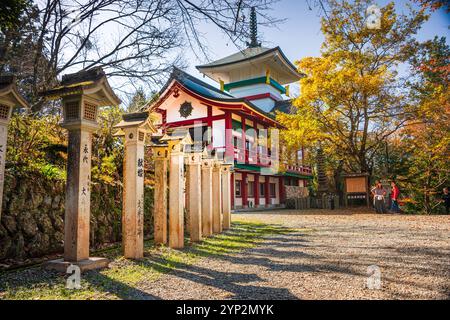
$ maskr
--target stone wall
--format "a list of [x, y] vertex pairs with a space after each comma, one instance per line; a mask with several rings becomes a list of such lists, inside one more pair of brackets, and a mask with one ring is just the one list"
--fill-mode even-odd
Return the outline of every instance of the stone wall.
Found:
[[294, 186], [285, 186], [286, 198], [287, 199], [294, 199], [308, 197], [309, 195], [309, 193], [308, 188], [304, 187]]
[[[5, 181], [3, 207], [0, 226], [0, 262], [11, 260], [18, 262], [31, 258], [41, 257], [45, 255], [63, 252], [64, 225], [65, 183], [57, 180], [50, 180], [39, 174], [15, 175], [14, 177], [6, 174]], [[91, 201], [91, 221], [90, 236], [91, 248], [95, 248], [107, 243], [121, 241], [122, 188], [117, 186], [94, 184], [92, 188]], [[145, 223], [144, 230], [146, 237], [152, 236], [153, 226], [152, 209], [153, 203], [153, 188], [145, 187]]]

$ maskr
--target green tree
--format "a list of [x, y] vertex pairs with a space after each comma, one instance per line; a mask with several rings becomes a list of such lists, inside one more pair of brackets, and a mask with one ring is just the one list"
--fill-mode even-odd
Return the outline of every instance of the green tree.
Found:
[[140, 111], [147, 101], [147, 99], [144, 91], [142, 87], [141, 87], [137, 89], [134, 95], [131, 100], [130, 104], [128, 105], [127, 112], [136, 112]]
[[[322, 31], [325, 37], [321, 57], [307, 57], [297, 62], [298, 68], [307, 76], [300, 80], [301, 94], [294, 102], [297, 112], [290, 116], [279, 116], [279, 119], [288, 129], [284, 136], [292, 136], [294, 141], [298, 133], [305, 136], [301, 139], [314, 143], [315, 139], [322, 141], [326, 154], [343, 161], [344, 170], [361, 171], [372, 173], [374, 158], [389, 136], [395, 133], [407, 120], [406, 116], [411, 108], [404, 82], [395, 71], [400, 64], [406, 62], [414, 53], [415, 46], [414, 35], [427, 18], [423, 9], [416, 11], [412, 9], [407, 15], [396, 13], [393, 1], [381, 9], [381, 28], [372, 30], [366, 26], [366, 10], [372, 2], [368, 0], [358, 0], [353, 2], [328, 0], [326, 13], [322, 20]], [[305, 128], [313, 128], [314, 132], [306, 132]]]
[[413, 112], [413, 116], [402, 131], [400, 147], [404, 150], [409, 163], [406, 179], [406, 186], [416, 204], [416, 209], [428, 214], [438, 211], [441, 189], [448, 184], [450, 176], [449, 168], [450, 164], [450, 95], [448, 88], [450, 81], [450, 48], [446, 43], [445, 38], [437, 38], [421, 43], [418, 53], [411, 60], [413, 71], [416, 77], [411, 83], [413, 98], [416, 102], [416, 107]]

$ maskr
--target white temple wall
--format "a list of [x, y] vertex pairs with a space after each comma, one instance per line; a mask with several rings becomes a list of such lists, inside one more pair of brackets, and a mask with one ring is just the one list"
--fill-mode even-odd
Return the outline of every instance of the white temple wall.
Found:
[[212, 122], [213, 146], [214, 147], [224, 147], [225, 145], [225, 119], [220, 119], [222, 120], [216, 120]]
[[[205, 118], [208, 116], [208, 107], [204, 103], [197, 99], [191, 96], [184, 92], [180, 91], [180, 94], [178, 98], [173, 97], [173, 94], [165, 100], [159, 107], [159, 109], [166, 110], [166, 122], [171, 123], [181, 121]], [[191, 114], [186, 118], [181, 116], [179, 111], [181, 104], [185, 102], [185, 101], [190, 102], [193, 108]], [[225, 114], [223, 111], [216, 107], [212, 107], [212, 116], [216, 116]], [[161, 118], [158, 122], [162, 122]]]

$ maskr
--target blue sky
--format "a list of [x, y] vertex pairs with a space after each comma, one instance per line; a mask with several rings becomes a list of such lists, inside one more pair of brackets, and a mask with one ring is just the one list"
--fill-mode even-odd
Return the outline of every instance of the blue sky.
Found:
[[[323, 39], [320, 29], [320, 18], [317, 13], [317, 9], [309, 10], [306, 1], [300, 0], [280, 0], [272, 10], [271, 15], [278, 18], [286, 18], [285, 22], [281, 24], [276, 28], [268, 28], [260, 27], [258, 31], [259, 36], [262, 41], [264, 46], [269, 47], [280, 46], [284, 52], [291, 61], [295, 61], [307, 56], [316, 56], [320, 55], [320, 49]], [[234, 53], [238, 50], [233, 43], [210, 24], [198, 26], [208, 44], [210, 54], [212, 59], [217, 59], [228, 55]], [[432, 13], [430, 19], [424, 24], [417, 37], [420, 40], [432, 39], [435, 35], [447, 37], [447, 43], [449, 43], [450, 33], [448, 27], [450, 24], [450, 14], [446, 14], [443, 9]], [[207, 61], [198, 61], [193, 53], [187, 52], [185, 59], [189, 66], [186, 71], [197, 77], [202, 78], [202, 75], [195, 69], [195, 65], [201, 64]], [[402, 1], [395, 1], [397, 12], [407, 12], [405, 4], [411, 2], [404, 0]], [[378, 0], [373, 2], [381, 7], [390, 1]], [[208, 78], [203, 78], [203, 80], [213, 84]], [[413, 2], [413, 6], [418, 6]]]

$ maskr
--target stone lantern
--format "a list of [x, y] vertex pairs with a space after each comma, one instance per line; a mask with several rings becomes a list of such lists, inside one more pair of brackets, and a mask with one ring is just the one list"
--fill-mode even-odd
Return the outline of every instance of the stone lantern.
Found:
[[168, 146], [167, 142], [161, 142], [162, 135], [156, 134], [152, 134], [150, 146], [152, 148], [152, 152], [154, 164], [154, 170], [155, 174], [154, 179], [155, 186], [154, 187], [154, 206], [153, 210], [154, 226], [154, 242], [157, 244], [167, 244], [167, 184], [168, 162], [169, 157]]
[[156, 131], [148, 118], [148, 112], [141, 112], [137, 113], [124, 114], [121, 122], [114, 127], [121, 129], [116, 135], [124, 136], [125, 156], [124, 154], [123, 191], [122, 228], [122, 237], [123, 249], [125, 258], [138, 259], [143, 258], [144, 242], [143, 226], [144, 216], [144, 154], [145, 136]]
[[186, 191], [187, 189], [187, 207], [189, 214], [189, 228], [190, 238], [192, 242], [200, 241], [202, 238], [202, 200], [201, 175], [202, 153], [201, 144], [199, 145], [194, 145], [190, 153], [186, 153], [185, 159], [188, 169]]
[[46, 264], [47, 268], [65, 271], [70, 264], [77, 264], [82, 271], [107, 266], [108, 262], [106, 258], [95, 258], [89, 257], [90, 200], [90, 194], [92, 134], [99, 126], [97, 122], [99, 107], [117, 105], [121, 103], [120, 99], [116, 96], [109, 85], [104, 72], [101, 68], [95, 68], [63, 76], [60, 86], [42, 94], [49, 99], [62, 99], [63, 115], [62, 127], [68, 129], [68, 152], [65, 215], [64, 250], [64, 259], [54, 260]]
[[2, 204], [4, 181], [5, 167], [7, 143], [7, 139], [8, 127], [13, 107], [30, 108], [27, 102], [19, 93], [15, 83], [15, 76], [0, 76], [0, 217], [1, 219]]
[[201, 186], [202, 208], [202, 236], [211, 236], [213, 232], [213, 225], [212, 227], [213, 219], [213, 213], [212, 209], [213, 205], [212, 173], [214, 158], [208, 151], [205, 147], [202, 155], [201, 174]]
[[194, 144], [188, 131], [177, 131], [173, 133], [164, 135], [160, 140], [162, 142], [167, 142], [170, 156], [169, 177], [169, 247], [174, 248], [184, 248], [184, 165], [184, 149], [186, 145]]

